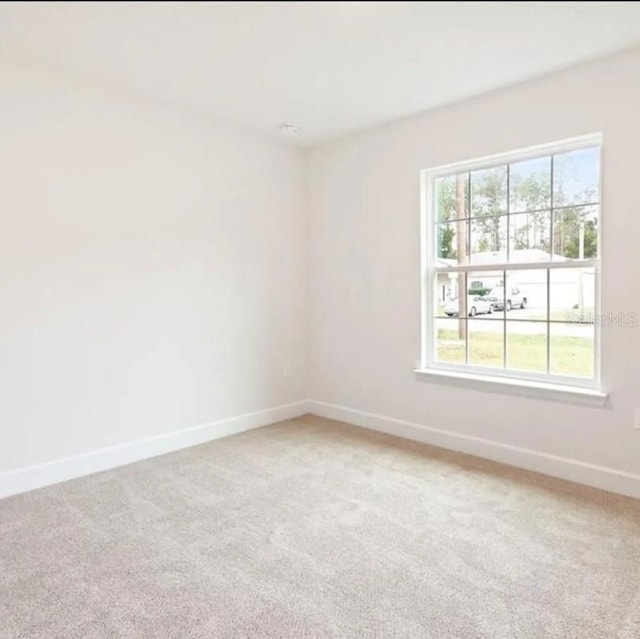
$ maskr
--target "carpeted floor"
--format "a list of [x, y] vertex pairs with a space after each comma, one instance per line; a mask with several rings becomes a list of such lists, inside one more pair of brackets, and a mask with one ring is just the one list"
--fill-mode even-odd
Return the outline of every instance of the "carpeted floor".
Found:
[[640, 502], [318, 418], [308, 416], [173, 454], [0, 501], [0, 638], [265, 639], [368, 638], [391, 639], [638, 639], [640, 635]]

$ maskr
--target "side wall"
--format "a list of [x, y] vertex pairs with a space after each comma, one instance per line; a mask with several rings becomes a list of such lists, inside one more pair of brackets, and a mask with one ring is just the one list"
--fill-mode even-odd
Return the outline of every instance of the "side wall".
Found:
[[0, 473], [294, 402], [304, 399], [306, 361], [303, 159], [300, 152], [249, 134], [131, 96], [32, 70], [4, 67], [0, 69], [0, 443]]

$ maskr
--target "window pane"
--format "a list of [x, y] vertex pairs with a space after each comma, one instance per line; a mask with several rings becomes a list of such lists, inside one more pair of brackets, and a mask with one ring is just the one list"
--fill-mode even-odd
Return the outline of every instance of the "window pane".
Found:
[[488, 321], [480, 319], [469, 319], [467, 323], [468, 325], [469, 357], [468, 363], [477, 366], [483, 366], [495, 368], [504, 368], [504, 323], [501, 321]]
[[550, 270], [550, 320], [555, 321], [574, 321], [582, 317], [593, 317], [595, 305], [595, 270], [591, 268], [563, 268]]
[[507, 367], [510, 369], [542, 373], [547, 373], [547, 322], [507, 321]]
[[483, 264], [506, 261], [507, 235], [507, 216], [488, 216], [470, 220], [471, 228], [471, 251], [470, 262], [477, 264]]
[[464, 364], [466, 360], [466, 344], [465, 340], [466, 330], [466, 321], [463, 317], [462, 319], [436, 319], [436, 341], [435, 356], [436, 360], [440, 362]]
[[548, 156], [511, 164], [509, 180], [510, 194], [510, 212], [516, 212], [541, 210], [550, 208], [550, 192], [551, 158]]
[[461, 174], [437, 178], [434, 183], [436, 215], [436, 221], [444, 221], [468, 217], [469, 201], [469, 173], [463, 173]]
[[511, 215], [509, 219], [509, 233], [510, 237], [509, 248], [509, 261], [517, 263], [528, 262], [548, 261], [550, 257], [551, 216], [549, 210], [535, 213], [526, 213]]
[[509, 320], [547, 320], [547, 269], [536, 269], [534, 270], [516, 270], [507, 272], [507, 286], [497, 288], [493, 293], [498, 299], [497, 306], [499, 310], [506, 308]]
[[554, 155], [553, 180], [553, 203], [554, 207], [576, 204], [596, 203], [600, 201], [599, 186], [600, 164], [599, 157], [601, 152], [597, 146], [593, 148], [582, 149], [562, 154]]
[[459, 316], [462, 315], [463, 317], [467, 315], [466, 297], [464, 296], [466, 273], [450, 273], [442, 274], [437, 274], [437, 283], [438, 287], [444, 287], [445, 291], [445, 297], [443, 305], [444, 314], [449, 317]]
[[507, 213], [507, 165], [471, 172], [471, 217], [482, 217], [502, 215]]
[[594, 325], [586, 323], [564, 324], [551, 323], [550, 328], [550, 373], [567, 376], [575, 376], [587, 378], [594, 378], [594, 350], [595, 346]]
[[465, 287], [463, 286], [465, 274], [451, 273], [436, 273], [435, 288], [437, 292], [436, 307], [442, 310], [442, 314], [449, 317], [466, 316], [474, 317], [479, 316], [484, 316], [488, 319], [494, 319], [495, 303], [490, 295], [493, 288], [502, 281], [502, 271], [494, 272], [466, 273], [468, 285], [466, 288], [467, 294], [463, 294]]
[[582, 207], [573, 207], [554, 211], [553, 224], [553, 249], [554, 253], [553, 258], [561, 260], [565, 258], [574, 259], [587, 259], [598, 258], [598, 207], [592, 206], [584, 206]]
[[462, 264], [467, 263], [468, 247], [468, 231], [467, 233], [468, 222], [464, 220], [459, 220], [455, 222], [440, 223], [436, 224], [436, 231], [435, 235], [436, 243], [436, 254], [438, 259], [443, 265]]
[[433, 287], [435, 316], [440, 317], [453, 317], [457, 316], [459, 311], [458, 300], [459, 288], [464, 289], [464, 273], [444, 273], [440, 272], [435, 274]]
[[470, 317], [476, 317], [481, 316], [485, 319], [496, 319], [496, 306], [495, 299], [492, 293], [496, 286], [502, 285], [504, 275], [504, 271], [481, 271], [467, 273], [467, 312]]

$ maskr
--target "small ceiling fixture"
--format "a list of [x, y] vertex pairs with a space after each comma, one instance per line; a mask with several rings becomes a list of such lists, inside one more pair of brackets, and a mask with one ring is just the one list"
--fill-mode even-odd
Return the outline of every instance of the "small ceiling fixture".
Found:
[[295, 124], [289, 123], [284, 123], [279, 125], [279, 129], [281, 133], [288, 135], [296, 135], [301, 131]]

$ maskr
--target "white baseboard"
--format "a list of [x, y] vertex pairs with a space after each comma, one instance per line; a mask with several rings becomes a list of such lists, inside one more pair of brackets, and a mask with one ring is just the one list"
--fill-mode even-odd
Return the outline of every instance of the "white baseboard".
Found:
[[38, 488], [113, 468], [200, 444], [231, 435], [277, 422], [297, 417], [308, 412], [308, 402], [302, 401], [241, 415], [161, 435], [138, 440], [40, 464], [0, 473], [0, 498], [25, 492]]
[[499, 462], [631, 497], [640, 498], [640, 475], [541, 452], [455, 432], [426, 426], [319, 401], [308, 401], [307, 406], [310, 413], [327, 418], [342, 421], [373, 430]]
[[485, 439], [396, 419], [319, 401], [301, 401], [259, 411], [240, 415], [210, 423], [93, 451], [36, 465], [0, 473], [0, 498], [25, 492], [38, 488], [150, 458], [309, 413], [412, 440], [481, 457], [555, 477], [640, 499], [640, 475]]

